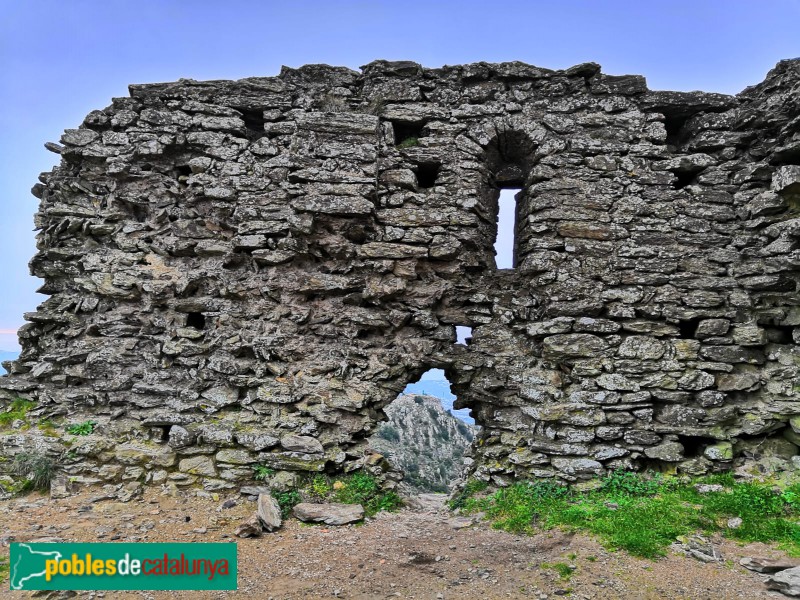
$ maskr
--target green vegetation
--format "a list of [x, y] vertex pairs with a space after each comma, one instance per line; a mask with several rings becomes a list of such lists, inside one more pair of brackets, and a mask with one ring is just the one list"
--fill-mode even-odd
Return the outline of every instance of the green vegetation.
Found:
[[460, 434], [466, 438], [470, 442], [473, 440], [474, 436], [472, 432], [466, 424], [459, 420], [456, 424], [456, 426]]
[[486, 490], [488, 486], [487, 482], [475, 479], [472, 479], [466, 482], [464, 489], [450, 502], [450, 508], [454, 510], [462, 508], [466, 506], [468, 500], [477, 494]]
[[32, 489], [47, 490], [55, 470], [55, 462], [44, 454], [36, 451], [20, 452], [15, 456], [13, 462], [13, 468], [16, 474], [24, 479], [24, 481], [17, 491], [26, 491]]
[[[302, 501], [319, 502], [336, 502], [348, 504], [360, 504], [364, 507], [366, 516], [372, 516], [381, 511], [394, 511], [402, 507], [402, 501], [396, 493], [382, 490], [373, 476], [363, 472], [359, 472], [333, 479], [329, 476], [321, 473], [309, 476], [295, 489], [273, 494], [280, 507], [284, 519], [289, 517], [294, 506]], [[254, 467], [254, 479], [264, 481], [276, 474], [273, 469], [261, 465]]]
[[59, 437], [58, 431], [56, 429], [55, 425], [52, 421], [48, 419], [40, 420], [37, 425], [38, 429], [42, 432], [44, 436], [49, 437]]
[[552, 563], [554, 564], [544, 563], [541, 566], [542, 568], [555, 570], [559, 575], [560, 578], [565, 581], [569, 581], [574, 571], [574, 567], [568, 564], [562, 562]]
[[282, 519], [286, 519], [290, 516], [294, 506], [302, 501], [302, 498], [300, 494], [297, 490], [291, 490], [277, 494], [276, 499], [281, 510]]
[[[722, 531], [729, 537], [747, 542], [778, 542], [784, 551], [800, 556], [800, 483], [779, 492], [767, 482], [736, 482], [731, 474], [717, 475], [694, 479], [618, 471], [604, 477], [598, 489], [582, 492], [548, 481], [522, 482], [481, 497], [477, 495], [487, 487], [483, 482], [469, 481], [463, 493], [452, 501], [451, 508], [461, 508], [466, 512], [484, 511], [495, 528], [521, 533], [531, 533], [538, 529], [562, 528], [588, 531], [596, 535], [611, 549], [624, 549], [634, 555], [651, 558], [664, 555], [667, 548], [677, 537], [699, 531], [710, 533]], [[723, 486], [723, 490], [701, 494], [693, 487], [698, 483], [715, 483]], [[729, 530], [725, 525], [730, 517], [741, 517], [742, 526]]]
[[73, 424], [66, 427], [66, 432], [71, 435], [82, 436], [90, 435], [94, 430], [94, 429], [97, 424], [96, 422], [90, 420], [84, 422]]
[[377, 433], [378, 437], [379, 437], [391, 442], [399, 442], [400, 438], [399, 432], [396, 428], [391, 425], [387, 424], [382, 424]]
[[402, 149], [414, 147], [419, 145], [419, 138], [411, 136], [413, 137], [408, 137], [399, 142], [396, 146], [398, 149]]
[[317, 474], [303, 485], [299, 490], [301, 495], [314, 501], [325, 501], [349, 504], [360, 504], [364, 507], [366, 516], [371, 516], [381, 511], [395, 511], [403, 505], [399, 496], [394, 492], [381, 490], [376, 480], [372, 475], [362, 472], [358, 472], [333, 480], [324, 474]]
[[10, 572], [9, 557], [0, 557], [0, 584], [5, 584], [10, 576]]
[[253, 467], [254, 471], [254, 479], [257, 481], [264, 481], [276, 473], [273, 469], [272, 469], [263, 465], [258, 465]]
[[5, 413], [0, 413], [0, 427], [6, 427], [11, 425], [14, 421], [19, 420], [27, 421], [26, 420], [27, 413], [35, 407], [35, 402], [21, 398], [17, 398], [11, 402]]

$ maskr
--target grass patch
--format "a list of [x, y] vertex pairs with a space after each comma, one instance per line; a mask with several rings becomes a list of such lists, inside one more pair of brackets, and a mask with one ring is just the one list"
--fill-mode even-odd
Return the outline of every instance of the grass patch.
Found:
[[561, 580], [565, 581], [569, 581], [574, 571], [574, 567], [568, 564], [561, 562], [551, 564], [547, 563], [543, 563], [540, 567], [547, 569], [551, 569], [557, 572]]
[[454, 510], [464, 507], [468, 499], [472, 498], [473, 496], [486, 490], [488, 486], [488, 483], [484, 481], [475, 479], [470, 479], [465, 485], [464, 489], [452, 500], [450, 502], [450, 508]]
[[45, 437], [59, 437], [59, 435], [55, 425], [52, 421], [48, 419], [44, 419], [37, 423], [37, 428], [42, 432]]
[[334, 479], [322, 474], [316, 475], [305, 483], [300, 489], [301, 494], [312, 501], [333, 502], [349, 504], [361, 504], [364, 508], [366, 516], [372, 516], [381, 511], [396, 511], [402, 506], [402, 500], [395, 492], [382, 490], [373, 476], [363, 472], [357, 472], [352, 474]]
[[17, 398], [10, 403], [6, 411], [7, 412], [0, 413], [0, 427], [6, 427], [11, 425], [14, 421], [19, 420], [27, 421], [26, 420], [27, 413], [35, 407], [35, 402], [21, 398]]
[[[664, 555], [669, 545], [679, 536], [698, 531], [709, 533], [723, 531], [726, 536], [746, 542], [776, 542], [790, 554], [800, 555], [800, 484], [777, 493], [769, 483], [737, 483], [730, 474], [691, 479], [619, 471], [607, 475], [595, 491], [577, 492], [567, 487], [548, 481], [521, 482], [479, 498], [474, 491], [465, 499], [457, 498], [450, 506], [470, 512], [484, 511], [495, 528], [518, 533], [532, 533], [538, 529], [563, 528], [596, 534], [609, 549], [624, 549], [637, 556], [652, 558]], [[725, 486], [722, 491], [699, 494], [693, 485], [697, 483], [717, 483]], [[725, 525], [730, 517], [741, 517], [742, 527], [728, 530]]]
[[0, 557], [0, 584], [5, 584], [9, 580], [10, 574], [10, 570], [9, 557]]

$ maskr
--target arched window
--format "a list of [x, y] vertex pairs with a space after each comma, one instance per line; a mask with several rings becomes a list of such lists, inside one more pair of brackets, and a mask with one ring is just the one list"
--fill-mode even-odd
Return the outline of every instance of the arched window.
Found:
[[522, 250], [521, 243], [521, 235], [524, 224], [524, 211], [520, 210], [524, 201], [526, 182], [532, 166], [535, 149], [535, 145], [525, 133], [510, 129], [498, 131], [487, 146], [485, 156], [487, 171], [484, 194], [486, 208], [489, 217], [493, 219], [496, 225], [490, 232], [491, 241], [495, 256], [495, 266], [499, 269], [514, 268], [518, 264]]

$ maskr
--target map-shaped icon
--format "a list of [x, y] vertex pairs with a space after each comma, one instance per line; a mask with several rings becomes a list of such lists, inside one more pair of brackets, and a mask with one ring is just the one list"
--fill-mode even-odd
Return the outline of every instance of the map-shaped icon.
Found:
[[[10, 566], [10, 590], [17, 590], [26, 589], [25, 583], [31, 579], [44, 578], [46, 574], [46, 569], [45, 564], [47, 560], [61, 560], [62, 554], [56, 551], [43, 551], [35, 550], [29, 545], [24, 543], [20, 543], [15, 545], [17, 551], [13, 562]], [[29, 587], [27, 589], [33, 589]]]

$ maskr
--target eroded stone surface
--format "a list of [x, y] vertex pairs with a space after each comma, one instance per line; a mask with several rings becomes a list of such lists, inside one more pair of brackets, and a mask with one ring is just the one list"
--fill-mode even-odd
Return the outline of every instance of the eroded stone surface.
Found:
[[[783, 438], [790, 419], [798, 417], [798, 203], [797, 136], [800, 61], [781, 61], [764, 81], [737, 95], [649, 91], [640, 76], [606, 76], [593, 63], [558, 72], [516, 63], [466, 65], [427, 70], [416, 63], [376, 61], [357, 71], [318, 65], [283, 70], [279, 76], [243, 80], [136, 85], [48, 148], [60, 153], [62, 163], [36, 183], [38, 251], [30, 266], [48, 297], [19, 332], [23, 352], [0, 380], [0, 406], [22, 396], [38, 403], [26, 419], [98, 423], [70, 448], [21, 421], [0, 432], [0, 453], [9, 457], [26, 448], [65, 457], [64, 471], [83, 483], [140, 481], [227, 490], [252, 480], [254, 465], [270, 469], [267, 484], [286, 488], [299, 473], [370, 468], [366, 446], [387, 403], [428, 368], [444, 368], [462, 407], [469, 407], [481, 429], [471, 466], [474, 476], [504, 484], [514, 477], [549, 477], [576, 482], [616, 468], [642, 468], [665, 460], [687, 474], [731, 467], [752, 439]], [[493, 249], [500, 187], [523, 188], [517, 196], [516, 269], [496, 270]], [[455, 344], [455, 324], [474, 328], [469, 345]], [[790, 464], [785, 451], [769, 459]]]

